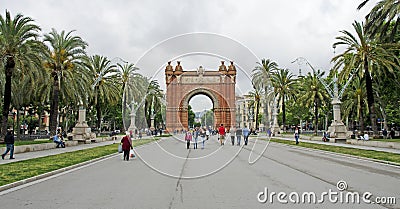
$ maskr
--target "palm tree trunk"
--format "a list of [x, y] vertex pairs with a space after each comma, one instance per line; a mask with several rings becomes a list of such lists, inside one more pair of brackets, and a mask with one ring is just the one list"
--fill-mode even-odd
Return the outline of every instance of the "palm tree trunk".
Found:
[[3, 140], [7, 130], [7, 126], [9, 110], [11, 102], [11, 83], [13, 71], [15, 64], [13, 57], [8, 57], [6, 63], [5, 68], [5, 72], [6, 78], [5, 76], [4, 96], [3, 110], [2, 114], [3, 118], [2, 117], [1, 135], [0, 140]]
[[96, 126], [98, 130], [99, 134], [101, 131], [101, 126], [100, 128], [101, 122], [101, 114], [102, 116], [101, 111], [101, 107], [99, 101], [97, 101], [96, 108], [96, 113], [97, 119]]
[[256, 130], [258, 130], [259, 126], [258, 120], [259, 112], [260, 101], [258, 99], [256, 106], [256, 118], [255, 116], [256, 124]]
[[315, 120], [314, 129], [314, 133], [315, 137], [317, 135], [318, 127], [318, 100], [319, 102], [318, 98], [315, 98], [315, 102], [314, 106], [315, 105], [314, 110]]
[[19, 112], [20, 107], [18, 107], [17, 110], [16, 120], [17, 126], [16, 125], [17, 133], [16, 131], [17, 135], [16, 133], [17, 136], [15, 137], [19, 140], [21, 139], [20, 134], [21, 127], [20, 124], [21, 124], [20, 121], [20, 113], [19, 115], [20, 110]]
[[286, 118], [285, 103], [285, 99], [286, 98], [282, 97], [282, 119], [283, 131], [286, 131]]
[[59, 99], [59, 91], [60, 93], [59, 85], [58, 76], [56, 72], [54, 72], [52, 73], [57, 75], [53, 75], [54, 79], [53, 86], [52, 100], [50, 104], [50, 121], [49, 128], [50, 136], [52, 136], [56, 134], [58, 122], [58, 117]]
[[127, 109], [126, 97], [125, 90], [123, 90], [124, 94], [123, 92], [123, 103], [122, 114], [123, 126], [122, 133], [123, 133], [127, 130], [126, 126], [128, 125], [124, 123], [127, 122], [126, 117], [126, 107]]
[[361, 133], [363, 133], [365, 129], [364, 124], [364, 117], [362, 104], [360, 108], [360, 112], [359, 116], [360, 115], [359, 119], [360, 129]]
[[364, 61], [364, 68], [366, 80], [367, 97], [369, 110], [370, 114], [370, 118], [373, 134], [376, 135], [377, 133], [376, 115], [374, 98], [373, 91], [372, 83], [372, 79], [368, 69], [368, 62], [366, 58]]

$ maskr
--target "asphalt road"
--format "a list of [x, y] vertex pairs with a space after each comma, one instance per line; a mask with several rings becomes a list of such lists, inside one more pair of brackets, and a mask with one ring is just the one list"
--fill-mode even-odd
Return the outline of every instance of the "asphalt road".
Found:
[[[144, 208], [286, 208], [400, 208], [400, 168], [368, 161], [291, 146], [271, 143], [262, 156], [260, 155], [268, 142], [258, 140], [255, 146], [253, 140], [247, 147], [233, 146], [227, 142], [221, 147], [215, 136], [205, 143], [205, 149], [201, 149], [202, 144], [198, 143], [198, 149], [187, 150], [183, 141], [171, 137], [136, 149], [138, 157], [129, 161], [123, 161], [120, 154], [87, 166], [28, 185], [0, 194], [0, 208]], [[363, 196], [371, 201], [384, 197], [395, 197], [397, 204], [369, 204], [364, 202]], [[354, 199], [358, 193], [360, 203], [352, 203]], [[341, 181], [339, 188], [344, 190], [340, 191], [336, 186]], [[346, 196], [350, 197], [347, 204]]]

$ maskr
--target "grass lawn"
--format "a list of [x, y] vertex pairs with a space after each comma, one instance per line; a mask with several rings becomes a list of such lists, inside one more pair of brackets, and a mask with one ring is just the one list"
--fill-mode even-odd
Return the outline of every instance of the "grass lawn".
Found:
[[294, 141], [283, 140], [277, 139], [271, 139], [271, 142], [293, 145], [303, 147], [321, 150], [339, 153], [345, 154], [362, 157], [369, 158], [386, 161], [392, 162], [400, 164], [400, 154], [390, 153], [386, 152], [369, 150], [365, 150], [353, 148], [341, 147], [328, 145], [309, 143], [305, 142], [301, 142], [297, 145], [295, 145]]
[[[109, 145], [71, 152], [64, 153], [51, 156], [42, 157], [38, 158], [21, 161], [0, 165], [0, 186], [4, 185], [32, 177], [52, 171], [87, 161], [101, 157], [116, 153], [118, 147], [118, 143]], [[134, 147], [138, 146], [154, 141], [154, 139], [144, 139], [132, 141]]]
[[395, 142], [400, 143], [400, 139], [371, 139], [371, 141], [375, 141], [388, 142]]

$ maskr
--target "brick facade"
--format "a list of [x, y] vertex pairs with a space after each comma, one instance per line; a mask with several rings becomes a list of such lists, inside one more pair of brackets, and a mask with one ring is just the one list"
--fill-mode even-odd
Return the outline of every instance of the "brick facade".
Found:
[[209, 71], [204, 69], [200, 66], [197, 70], [185, 71], [178, 61], [174, 69], [169, 61], [165, 69], [166, 85], [166, 100], [167, 104], [166, 111], [166, 127], [169, 132], [182, 129], [187, 130], [188, 126], [188, 105], [190, 100], [193, 96], [201, 94], [209, 97], [212, 101], [214, 109], [214, 123], [216, 129], [221, 123], [226, 127], [235, 126], [235, 95], [236, 69], [232, 61], [228, 68], [227, 68], [222, 60], [218, 71]]

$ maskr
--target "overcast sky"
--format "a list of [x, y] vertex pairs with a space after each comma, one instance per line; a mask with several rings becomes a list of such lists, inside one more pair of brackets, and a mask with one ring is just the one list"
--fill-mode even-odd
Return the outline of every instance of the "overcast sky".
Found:
[[[136, 63], [153, 47], [167, 39], [184, 34], [202, 32], [220, 35], [239, 43], [253, 53], [258, 59], [267, 58], [277, 62], [281, 68], [287, 68], [297, 75], [299, 66], [305, 74], [309, 68], [291, 62], [298, 57], [304, 57], [316, 68], [327, 70], [331, 67], [330, 60], [333, 55], [332, 45], [341, 30], [353, 31], [351, 25], [355, 20], [362, 21], [370, 9], [377, 1], [372, 1], [360, 11], [355, 9], [362, 0], [261, 0], [257, 1], [249, 0], [170, 0], [166, 1], [156, 0], [83, 0], [0, 0], [0, 12], [4, 16], [6, 8], [15, 16], [18, 12], [34, 19], [37, 24], [41, 26], [43, 33], [49, 33], [52, 27], [59, 31], [64, 30], [76, 30], [75, 34], [83, 38], [89, 45], [88, 51], [89, 55], [98, 54], [111, 58], [119, 57], [129, 62]], [[199, 64], [195, 59], [182, 63], [185, 69], [193, 69], [201, 65], [216, 69], [219, 65], [219, 60], [214, 58], [206, 62], [204, 56]], [[141, 67], [142, 74], [153, 77], [158, 69], [147, 69]], [[162, 57], [158, 63], [165, 63], [180, 53], [176, 53], [169, 58]], [[186, 47], [191, 44], [177, 39], [177, 43], [181, 44], [175, 47]], [[228, 58], [240, 63], [242, 57], [233, 57], [229, 54]], [[250, 68], [244, 65], [244, 71], [250, 72]], [[154, 76], [160, 78], [160, 85], [165, 81], [158, 76]], [[204, 108], [204, 105], [194, 109], [199, 110]], [[168, 49], [162, 53], [168, 53]], [[157, 68], [163, 67], [158, 64]], [[337, 49], [339, 52], [344, 49]]]

